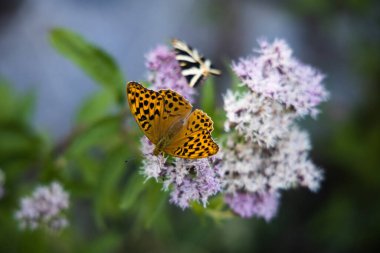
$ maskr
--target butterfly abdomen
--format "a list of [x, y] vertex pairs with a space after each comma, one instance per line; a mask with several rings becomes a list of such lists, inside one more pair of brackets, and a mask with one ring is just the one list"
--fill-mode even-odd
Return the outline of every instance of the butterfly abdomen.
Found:
[[163, 149], [163, 145], [159, 142], [155, 147], [153, 151], [153, 155], [156, 156], [160, 155], [162, 153]]

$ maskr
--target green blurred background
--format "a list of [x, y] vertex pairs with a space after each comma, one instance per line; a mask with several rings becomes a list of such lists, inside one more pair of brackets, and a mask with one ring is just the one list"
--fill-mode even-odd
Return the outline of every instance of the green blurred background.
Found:
[[[319, 252], [379, 252], [380, 218], [380, 112], [380, 46], [380, 2], [373, 0], [330, 1], [326, 0], [262, 1], [232, 1], [227, 0], [185, 1], [166, 0], [162, 1], [74, 1], [24, 0], [12, 1], [0, 0], [0, 167], [6, 176], [4, 197], [0, 199], [0, 252]], [[196, 209], [183, 211], [169, 204], [166, 193], [160, 191], [160, 185], [150, 181], [144, 184], [142, 176], [136, 174], [141, 158], [138, 148], [140, 133], [129, 116], [123, 93], [126, 80], [145, 80], [144, 54], [159, 43], [167, 43], [172, 36], [184, 39], [212, 58], [227, 73], [226, 62], [250, 54], [260, 36], [271, 39], [278, 37], [286, 39], [292, 47], [297, 58], [318, 68], [327, 75], [325, 84], [331, 95], [330, 101], [321, 106], [322, 113], [316, 121], [308, 118], [301, 121], [302, 126], [310, 131], [313, 145], [311, 156], [314, 162], [325, 170], [325, 179], [319, 192], [315, 194], [303, 189], [284, 192], [277, 217], [268, 223], [262, 220], [223, 217], [223, 213], [212, 213]], [[58, 179], [70, 193], [69, 228], [58, 234], [50, 234], [44, 231], [21, 231], [13, 215], [19, 204], [19, 198], [30, 193], [37, 185], [46, 183]], [[217, 105], [222, 106], [222, 94], [231, 84], [231, 77], [227, 75], [221, 79], [214, 79], [217, 90]], [[55, 27], [64, 27], [70, 30], [51, 29]]]

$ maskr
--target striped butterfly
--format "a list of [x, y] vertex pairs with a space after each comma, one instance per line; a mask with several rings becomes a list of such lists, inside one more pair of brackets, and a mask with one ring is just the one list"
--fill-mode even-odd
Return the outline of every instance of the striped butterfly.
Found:
[[176, 55], [176, 59], [179, 63], [181, 70], [182, 75], [186, 78], [188, 83], [190, 87], [194, 87], [198, 85], [206, 78], [211, 74], [216, 75], [220, 75], [221, 71], [214, 68], [210, 60], [204, 57], [195, 49], [188, 45], [184, 42], [177, 39], [173, 39], [172, 44], [175, 50]]
[[158, 155], [164, 152], [165, 153], [176, 157], [192, 159], [203, 158], [211, 156], [217, 153], [219, 149], [218, 145], [214, 142], [211, 136], [213, 129], [213, 123], [210, 117], [204, 112], [198, 109], [192, 111], [192, 105], [181, 95], [171, 90], [163, 90], [155, 91], [147, 89], [137, 82], [129, 82], [127, 85], [127, 96], [130, 109], [137, 123], [146, 136], [155, 146], [153, 155]]

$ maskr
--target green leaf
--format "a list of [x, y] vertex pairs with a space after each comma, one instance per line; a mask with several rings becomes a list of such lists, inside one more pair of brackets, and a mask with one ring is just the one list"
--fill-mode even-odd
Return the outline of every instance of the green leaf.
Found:
[[85, 101], [78, 113], [77, 116], [77, 121], [78, 123], [87, 124], [91, 124], [107, 115], [107, 114], [114, 103], [115, 102], [113, 94], [106, 90], [102, 91], [94, 94], [89, 98]]
[[0, 140], [1, 138], [0, 147], [0, 156], [2, 159], [14, 156], [14, 158], [19, 157], [23, 155], [31, 154], [37, 149], [38, 138], [29, 133], [25, 132], [18, 128], [10, 128], [0, 127]]
[[100, 253], [107, 252], [117, 252], [120, 247], [120, 245], [123, 241], [126, 238], [120, 234], [116, 233], [112, 231], [107, 231], [107, 233], [102, 234], [95, 239], [96, 240], [93, 239], [92, 243], [86, 244], [85, 243], [86, 247], [78, 251], [82, 252]]
[[157, 204], [152, 210], [153, 210], [152, 214], [148, 217], [145, 223], [145, 227], [148, 229], [151, 228], [152, 225], [156, 220], [162, 213], [165, 209], [166, 205], [168, 201], [168, 194], [162, 191], [159, 192], [160, 196], [156, 198], [158, 199]]
[[15, 107], [16, 111], [16, 115], [17, 115], [19, 119], [25, 122], [29, 121], [32, 117], [34, 110], [36, 98], [36, 92], [34, 91], [28, 91], [27, 93], [23, 95], [21, 99], [19, 99], [18, 105]]
[[97, 194], [95, 197], [95, 215], [97, 222], [102, 228], [104, 224], [104, 218], [106, 215], [111, 216], [115, 216], [120, 210], [118, 205], [118, 201], [120, 198], [120, 185], [124, 175], [127, 170], [125, 164], [125, 160], [129, 158], [129, 150], [128, 146], [125, 145], [116, 147], [111, 152], [107, 154], [107, 158], [102, 164], [103, 169], [100, 175], [99, 183], [97, 189]]
[[28, 91], [20, 95], [15, 93], [16, 92], [8, 82], [0, 79], [0, 92], [1, 96], [0, 103], [0, 111], [1, 109], [0, 118], [0, 122], [8, 122], [12, 121], [22, 123], [20, 122], [26, 123], [31, 117], [33, 112], [35, 100], [35, 93], [32, 91]]
[[214, 79], [215, 78], [211, 77], [206, 80], [206, 82], [202, 85], [202, 89], [201, 94], [202, 94], [201, 101], [201, 106], [202, 110], [206, 112], [210, 117], [213, 117], [215, 108], [215, 94]]
[[113, 58], [100, 48], [92, 44], [76, 33], [67, 29], [61, 28], [55, 28], [50, 31], [50, 41], [53, 47], [60, 53], [80, 67], [92, 78], [98, 83], [102, 85], [106, 88], [112, 90], [116, 96], [119, 102], [122, 102], [122, 91], [124, 88], [124, 83], [125, 79], [121, 71]]
[[120, 207], [121, 209], [126, 210], [130, 208], [135, 202], [138, 198], [145, 187], [144, 180], [143, 176], [137, 172], [131, 176], [131, 177], [128, 181], [128, 182], [123, 192], [121, 200]]
[[12, 116], [15, 103], [15, 95], [12, 91], [10, 86], [6, 83], [2, 83], [0, 86], [0, 93], [2, 97], [2, 99], [0, 99], [0, 107], [1, 111], [0, 116], [0, 122], [4, 122], [9, 120]]
[[84, 154], [76, 158], [76, 162], [82, 173], [84, 182], [87, 185], [93, 186], [97, 184], [98, 183], [99, 171], [101, 171], [101, 164], [89, 154]]
[[[209, 207], [205, 208], [200, 203], [196, 202], [195, 202], [193, 203], [192, 203], [191, 207], [194, 212], [199, 215], [204, 215], [209, 217], [213, 220], [218, 223], [224, 220], [228, 220], [235, 217], [235, 216], [231, 210], [223, 208], [224, 204], [217, 203], [217, 206], [212, 206], [211, 202]], [[221, 200], [217, 199], [216, 201], [218, 202]]]
[[162, 219], [165, 215], [165, 212], [163, 212], [166, 206], [168, 197], [168, 192], [162, 190], [162, 185], [155, 182], [153, 180], [146, 182], [145, 187], [146, 191], [143, 193], [145, 193], [141, 198], [141, 203], [138, 207], [139, 216], [140, 220], [144, 226], [145, 229], [149, 229], [154, 223], [162, 221]]
[[121, 124], [121, 118], [118, 114], [117, 116], [109, 116], [98, 121], [93, 124], [88, 128], [84, 128], [84, 130], [77, 130], [80, 132], [74, 139], [65, 152], [70, 157], [82, 156], [84, 152], [99, 145], [104, 147], [107, 144], [112, 140], [119, 138], [118, 134], [120, 130]]

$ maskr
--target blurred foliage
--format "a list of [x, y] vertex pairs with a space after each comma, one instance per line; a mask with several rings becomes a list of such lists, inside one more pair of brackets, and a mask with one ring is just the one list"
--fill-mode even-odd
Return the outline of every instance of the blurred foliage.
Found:
[[[348, 58], [353, 71], [364, 80], [362, 84], [365, 98], [353, 114], [341, 121], [335, 120], [332, 105], [326, 106], [319, 121], [321, 126], [329, 126], [322, 137], [315, 138], [312, 156], [315, 163], [325, 169], [325, 181], [319, 193], [315, 194], [305, 191], [290, 191], [283, 194], [281, 207], [277, 218], [269, 223], [255, 219], [245, 220], [233, 217], [224, 207], [220, 198], [211, 199], [208, 210], [194, 203], [191, 211], [183, 211], [168, 204], [168, 194], [160, 190], [162, 186], [151, 180], [145, 182], [138, 169], [142, 157], [138, 149], [141, 134], [129, 112], [124, 99], [125, 78], [114, 59], [102, 50], [75, 33], [66, 29], [58, 28], [51, 30], [49, 37], [54, 48], [84, 71], [100, 86], [101, 90], [87, 98], [78, 110], [76, 122], [71, 132], [57, 143], [31, 123], [36, 95], [32, 92], [17, 93], [6, 80], [0, 81], [0, 168], [6, 173], [5, 195], [0, 201], [0, 252], [282, 252], [380, 252], [378, 237], [380, 233], [380, 202], [376, 200], [380, 192], [380, 118], [379, 81], [380, 65], [379, 34], [366, 32], [378, 30], [379, 23], [374, 14], [379, 8], [378, 2], [369, 0], [361, 1], [295, 0], [281, 3], [288, 11], [304, 22], [316, 44], [332, 43], [319, 37], [338, 14], [349, 13], [349, 18], [361, 24], [351, 30], [357, 38], [349, 47]], [[13, 216], [19, 199], [40, 184], [46, 183], [58, 179], [71, 194], [71, 207], [69, 211], [70, 227], [59, 234], [52, 234], [42, 231], [20, 231]], [[215, 86], [213, 79], [209, 79], [201, 89], [200, 106], [214, 118], [216, 136], [223, 130], [223, 110], [215, 104]], [[376, 28], [361, 29], [377, 20]]]
[[122, 102], [123, 90], [119, 84], [125, 80], [121, 71], [113, 58], [101, 49], [88, 42], [79, 35], [66, 29], [60, 28], [51, 29], [50, 36], [51, 44], [61, 53], [76, 64], [98, 83], [108, 89], [116, 91], [116, 96], [121, 104]]

